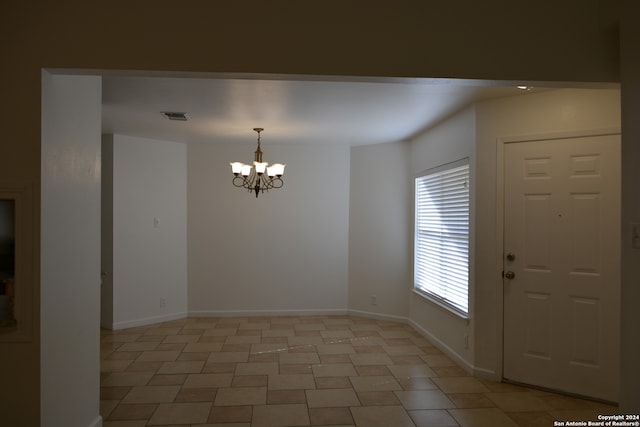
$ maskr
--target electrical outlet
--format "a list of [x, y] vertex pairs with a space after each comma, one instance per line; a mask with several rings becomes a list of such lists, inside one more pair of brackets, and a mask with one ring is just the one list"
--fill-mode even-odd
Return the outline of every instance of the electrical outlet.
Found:
[[161, 297], [160, 300], [160, 308], [166, 308], [166, 298]]
[[370, 304], [375, 306], [376, 304], [377, 306], [377, 297], [375, 294], [370, 296]]
[[468, 336], [469, 335], [465, 333], [463, 337], [464, 348], [467, 349], [469, 348]]

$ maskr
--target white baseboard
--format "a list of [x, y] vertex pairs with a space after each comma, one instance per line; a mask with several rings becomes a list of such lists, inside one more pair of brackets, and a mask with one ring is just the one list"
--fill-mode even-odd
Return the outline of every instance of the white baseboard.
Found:
[[272, 316], [316, 316], [339, 315], [345, 315], [350, 312], [346, 309], [319, 309], [307, 310], [303, 309], [301, 310], [192, 310], [188, 312], [188, 317], [249, 317]]
[[103, 423], [102, 417], [100, 416], [99, 416], [87, 427], [102, 427]]
[[409, 318], [395, 315], [391, 315], [357, 310], [349, 310], [349, 314], [359, 316], [381, 320], [385, 320], [399, 322], [409, 324], [428, 340], [437, 348], [452, 359], [466, 371], [470, 374], [482, 378], [500, 381], [501, 380], [494, 371], [477, 367], [467, 361], [451, 348], [417, 323]]
[[174, 313], [163, 315], [150, 317], [117, 322], [114, 323], [112, 329], [117, 330], [135, 327], [142, 326], [174, 320], [186, 318], [188, 313], [182, 312], [179, 313]]
[[502, 378], [500, 374], [493, 370], [482, 368], [475, 367], [473, 372], [473, 376], [476, 377], [498, 382], [502, 381]]
[[404, 323], [408, 323], [408, 319], [406, 317], [394, 315], [364, 311], [360, 310], [350, 310], [347, 312], [351, 315], [374, 319], [379, 320], [384, 320]]
[[421, 334], [433, 344], [433, 345], [452, 359], [466, 371], [472, 375], [480, 368], [477, 368], [472, 364], [467, 361], [463, 358], [456, 352], [447, 345], [417, 323], [409, 318], [408, 323]]

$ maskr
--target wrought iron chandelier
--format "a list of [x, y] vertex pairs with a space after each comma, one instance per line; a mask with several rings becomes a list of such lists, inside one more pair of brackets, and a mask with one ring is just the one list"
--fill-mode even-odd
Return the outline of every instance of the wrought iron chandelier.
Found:
[[234, 177], [232, 182], [234, 186], [244, 188], [251, 192], [255, 192], [256, 199], [260, 193], [273, 189], [281, 188], [283, 185], [282, 177], [286, 164], [277, 163], [270, 166], [267, 162], [262, 162], [262, 152], [260, 144], [260, 133], [265, 129], [261, 128], [254, 128], [253, 130], [258, 133], [257, 144], [257, 148], [254, 154], [254, 159], [253, 166], [239, 162], [234, 162], [230, 163]]

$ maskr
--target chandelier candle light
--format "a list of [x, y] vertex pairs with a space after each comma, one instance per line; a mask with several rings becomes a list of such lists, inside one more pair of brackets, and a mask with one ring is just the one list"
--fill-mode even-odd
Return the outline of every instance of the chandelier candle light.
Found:
[[253, 166], [239, 162], [234, 162], [230, 163], [234, 177], [232, 182], [234, 186], [244, 188], [251, 192], [255, 192], [256, 199], [260, 193], [272, 189], [282, 188], [283, 184], [282, 176], [286, 165], [279, 163], [268, 166], [268, 163], [262, 161], [262, 152], [260, 144], [260, 133], [265, 129], [261, 128], [254, 128], [253, 130], [258, 133], [257, 148], [255, 152]]

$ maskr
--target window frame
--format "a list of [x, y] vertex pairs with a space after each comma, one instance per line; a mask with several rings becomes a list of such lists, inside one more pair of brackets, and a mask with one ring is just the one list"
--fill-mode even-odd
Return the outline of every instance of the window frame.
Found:
[[[470, 315], [470, 302], [471, 240], [471, 167], [468, 156], [456, 161], [440, 165], [426, 170], [416, 175], [414, 179], [414, 243], [413, 266], [413, 292], [423, 297], [462, 318], [468, 320]], [[419, 236], [420, 214], [421, 203], [419, 191], [420, 191], [419, 181], [427, 176], [438, 175], [465, 166], [466, 180], [466, 250], [464, 251], [466, 255], [466, 280], [465, 293], [466, 307], [460, 305], [440, 293], [434, 291], [433, 286], [430, 290], [427, 286], [421, 285], [419, 270], [424, 268], [420, 262], [420, 244], [425, 241]], [[437, 270], [436, 275], [443, 276], [442, 270]], [[442, 239], [435, 241], [441, 243]], [[458, 291], [462, 287], [457, 287]]]

